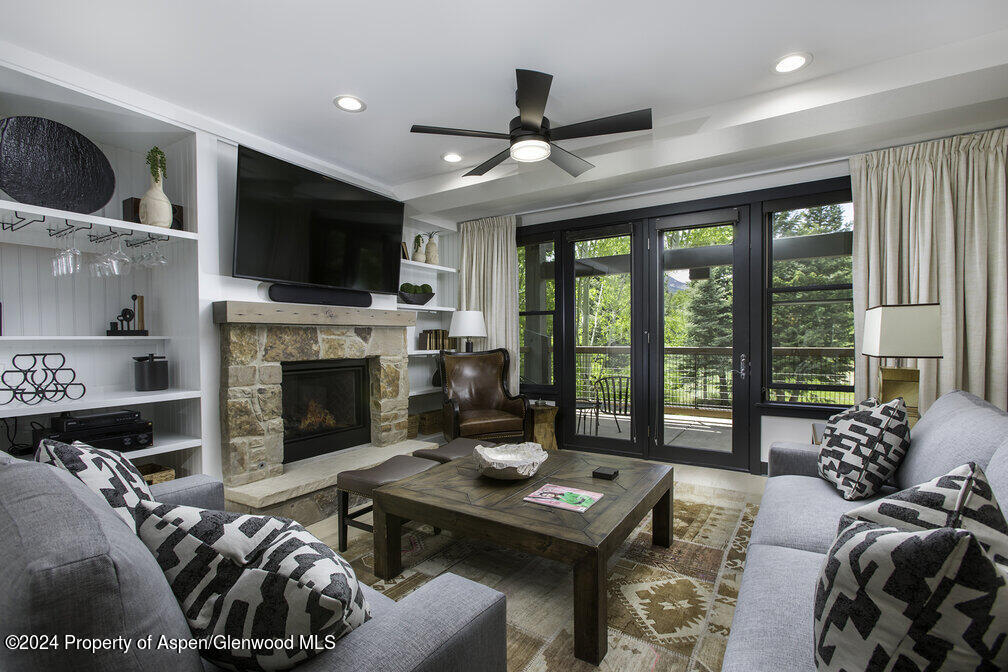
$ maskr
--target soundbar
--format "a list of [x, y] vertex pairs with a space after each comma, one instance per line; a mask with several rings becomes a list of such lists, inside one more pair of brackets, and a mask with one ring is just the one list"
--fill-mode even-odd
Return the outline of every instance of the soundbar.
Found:
[[281, 302], [356, 307], [371, 307], [373, 298], [369, 292], [357, 290], [318, 288], [279, 284], [271, 284], [268, 290], [268, 298], [273, 301]]

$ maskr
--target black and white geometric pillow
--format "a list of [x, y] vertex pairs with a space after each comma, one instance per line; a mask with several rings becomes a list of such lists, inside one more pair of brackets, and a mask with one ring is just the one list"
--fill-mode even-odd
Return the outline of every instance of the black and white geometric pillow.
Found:
[[995, 561], [971, 531], [946, 527], [921, 531], [905, 531], [858, 520], [845, 528], [831, 547], [819, 577], [814, 606], [815, 659], [817, 671], [892, 670], [911, 672], [930, 670], [1005, 670], [1008, 666], [1008, 566]]
[[851, 413], [871, 409], [880, 404], [875, 397], [870, 397], [855, 405], [831, 416], [827, 421], [824, 430], [824, 437], [829, 435], [836, 431], [837, 422]]
[[819, 475], [836, 486], [846, 500], [861, 499], [875, 495], [895, 472], [909, 447], [909, 428], [905, 406], [901, 397], [886, 403], [863, 408], [870, 400], [833, 417], [825, 430], [818, 460]]
[[829, 551], [817, 585], [814, 619], [817, 670], [1008, 670], [1008, 526], [981, 468], [969, 463], [927, 483], [894, 494], [853, 510], [842, 518], [838, 537]]
[[114, 510], [132, 529], [136, 529], [134, 511], [139, 501], [153, 501], [151, 491], [140, 473], [132, 463], [116, 451], [95, 448], [80, 442], [69, 444], [43, 438], [37, 449], [34, 460], [61, 468], [73, 474], [93, 491], [103, 496]]
[[[155, 556], [166, 576], [196, 639], [210, 640], [219, 635], [238, 638], [293, 639], [291, 646], [248, 648], [210, 648], [201, 654], [222, 667], [237, 670], [286, 670], [324, 650], [327, 636], [334, 641], [370, 619], [370, 610], [351, 565], [294, 521], [276, 517], [240, 514], [144, 501], [137, 509], [138, 535]], [[318, 635], [316, 646], [302, 638]]]
[[865, 521], [909, 531], [935, 529], [945, 527], [963, 529], [973, 533], [984, 548], [1000, 562], [1008, 564], [1008, 557], [998, 556], [999, 550], [1008, 548], [1008, 524], [993, 494], [989, 481], [981, 468], [974, 463], [968, 463], [932, 480], [895, 493], [847, 512], [840, 519], [839, 532], [855, 521]]

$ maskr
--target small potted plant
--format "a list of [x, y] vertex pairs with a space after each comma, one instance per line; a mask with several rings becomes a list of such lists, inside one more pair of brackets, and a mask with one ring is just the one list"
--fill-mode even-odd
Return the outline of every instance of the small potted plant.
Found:
[[429, 302], [433, 298], [434, 292], [430, 284], [416, 285], [409, 283], [403, 283], [400, 288], [398, 294], [400, 302], [412, 305], [423, 305]]
[[163, 151], [155, 145], [147, 153], [146, 160], [151, 176], [151, 186], [140, 200], [139, 209], [140, 222], [146, 225], [170, 228], [172, 221], [172, 205], [163, 190], [162, 185], [166, 175], [166, 157]]

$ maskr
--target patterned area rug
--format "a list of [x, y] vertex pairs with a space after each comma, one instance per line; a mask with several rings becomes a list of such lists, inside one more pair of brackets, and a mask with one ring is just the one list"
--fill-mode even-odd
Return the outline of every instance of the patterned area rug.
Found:
[[630, 536], [610, 560], [608, 584], [608, 654], [598, 669], [573, 657], [572, 576], [567, 565], [478, 541], [451, 537], [450, 533], [434, 536], [429, 526], [408, 527], [403, 537], [403, 574], [391, 581], [378, 580], [374, 575], [371, 535], [359, 536], [345, 554], [361, 580], [397, 601], [442, 572], [452, 572], [499, 590], [507, 596], [508, 672], [586, 672], [597, 669], [630, 672], [660, 670], [691, 672], [720, 671], [734, 611], [752, 525], [758, 510], [758, 496], [727, 490], [677, 482], [674, 491], [674, 542], [670, 550], [652, 546], [650, 515]]

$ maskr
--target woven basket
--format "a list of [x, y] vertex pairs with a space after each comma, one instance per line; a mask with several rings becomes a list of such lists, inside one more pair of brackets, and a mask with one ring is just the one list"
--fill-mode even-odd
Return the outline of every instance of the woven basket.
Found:
[[148, 485], [152, 485], [176, 479], [175, 478], [175, 470], [173, 468], [151, 463], [137, 466], [137, 468]]

